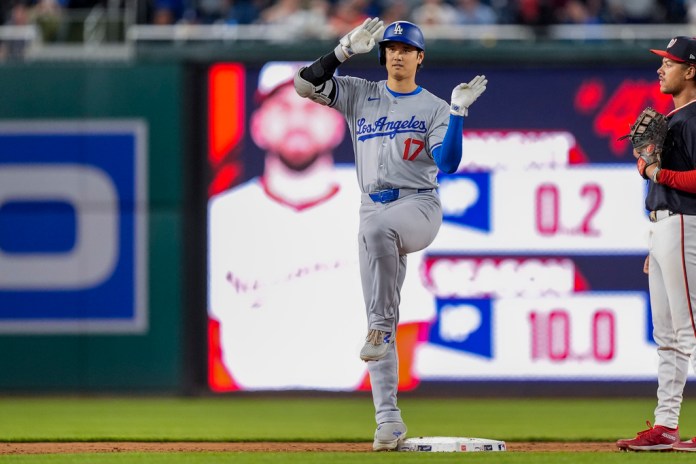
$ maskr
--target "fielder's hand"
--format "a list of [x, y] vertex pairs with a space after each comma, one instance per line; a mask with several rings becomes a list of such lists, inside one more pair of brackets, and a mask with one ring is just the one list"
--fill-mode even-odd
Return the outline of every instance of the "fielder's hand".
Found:
[[[638, 161], [637, 167], [640, 174], [646, 179], [651, 179], [647, 172], [648, 167], [655, 165], [658, 173], [661, 166], [661, 155], [668, 128], [668, 124], [665, 116], [650, 107], [646, 107], [641, 113], [631, 127], [630, 133], [619, 138], [618, 140], [630, 139], [633, 149], [633, 153]], [[656, 173], [654, 168], [653, 173], [656, 183]]]
[[375, 46], [376, 42], [382, 39], [384, 32], [384, 23], [378, 18], [367, 18], [362, 25], [357, 27], [340, 39], [339, 44], [335, 49], [335, 53], [338, 59], [342, 62], [356, 54], [361, 54], [369, 52]]
[[468, 107], [486, 90], [487, 80], [485, 75], [478, 75], [468, 83], [462, 83], [455, 87], [452, 92], [451, 101], [451, 106], [450, 110], [451, 114], [461, 116], [468, 116]]
[[[659, 157], [654, 154], [656, 145], [652, 144], [640, 150], [634, 149], [634, 155], [637, 160], [637, 168], [640, 174], [644, 179], [651, 180], [657, 184], [657, 176], [661, 168], [661, 161]], [[653, 169], [649, 173], [648, 170], [652, 165]]]

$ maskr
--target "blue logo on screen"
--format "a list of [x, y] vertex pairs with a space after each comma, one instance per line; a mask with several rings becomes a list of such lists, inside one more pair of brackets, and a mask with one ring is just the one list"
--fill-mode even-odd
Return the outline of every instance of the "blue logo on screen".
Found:
[[490, 194], [491, 174], [487, 172], [478, 172], [474, 173], [461, 173], [441, 176], [438, 180], [439, 184], [439, 192], [443, 209], [443, 221], [452, 223], [488, 232], [491, 228]]
[[0, 332], [136, 332], [146, 329], [144, 274], [145, 188], [144, 125], [138, 121], [63, 123], [38, 121], [25, 124], [17, 123], [0, 124]]
[[437, 298], [437, 319], [430, 329], [429, 342], [452, 349], [477, 355], [488, 358], [492, 358], [492, 328], [491, 324], [492, 312], [490, 299], [441, 299]]

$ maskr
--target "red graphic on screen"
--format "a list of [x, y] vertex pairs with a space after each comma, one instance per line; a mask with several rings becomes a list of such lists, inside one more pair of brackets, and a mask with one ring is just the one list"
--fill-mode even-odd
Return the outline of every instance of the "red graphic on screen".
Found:
[[208, 158], [213, 174], [213, 179], [209, 187], [209, 197], [229, 188], [238, 180], [241, 174], [242, 166], [239, 156], [239, 144], [243, 136], [245, 125], [245, 88], [244, 84], [245, 74], [244, 68], [241, 64], [223, 63], [212, 66], [208, 75]]
[[224, 364], [222, 357], [222, 349], [220, 339], [220, 323], [216, 320], [209, 317], [208, 322], [208, 383], [211, 389], [218, 392], [235, 391], [239, 389]]
[[618, 157], [624, 157], [630, 154], [628, 141], [618, 141], [617, 139], [630, 131], [630, 127], [644, 108], [650, 106], [664, 114], [668, 113], [673, 107], [671, 96], [662, 94], [656, 81], [637, 81], [625, 80], [613, 93], [605, 105], [601, 108], [594, 121], [595, 132], [599, 135], [607, 137], [611, 152]]
[[582, 164], [586, 164], [589, 162], [589, 158], [580, 146], [576, 144], [570, 148], [569, 153], [568, 163], [572, 165]]
[[600, 80], [592, 79], [582, 83], [575, 96], [575, 107], [578, 112], [587, 114], [596, 110], [604, 99], [605, 95], [605, 89], [604, 85]]

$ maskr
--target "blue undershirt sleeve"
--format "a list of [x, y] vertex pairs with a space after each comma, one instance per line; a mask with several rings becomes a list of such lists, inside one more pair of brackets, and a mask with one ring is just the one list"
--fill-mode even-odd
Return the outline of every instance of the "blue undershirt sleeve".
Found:
[[449, 124], [442, 144], [434, 148], [433, 153], [433, 157], [439, 169], [446, 173], [454, 173], [457, 169], [460, 163], [462, 156], [462, 136], [464, 117], [460, 116], [450, 115]]

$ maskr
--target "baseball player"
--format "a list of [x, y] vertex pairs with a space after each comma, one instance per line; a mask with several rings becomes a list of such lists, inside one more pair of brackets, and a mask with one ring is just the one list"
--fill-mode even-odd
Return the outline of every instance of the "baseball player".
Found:
[[[295, 77], [295, 88], [299, 95], [321, 104], [335, 108], [345, 116], [353, 141], [358, 182], [362, 193], [359, 214], [359, 263], [368, 324], [368, 335], [359, 357], [368, 363], [377, 425], [372, 446], [375, 451], [397, 449], [407, 433], [397, 401], [398, 366], [395, 342], [402, 286], [406, 270], [406, 255], [425, 248], [434, 240], [442, 221], [442, 209], [436, 190], [438, 168], [448, 173], [456, 171], [461, 160], [463, 120], [468, 113], [468, 107], [486, 90], [486, 76], [478, 76], [453, 88], [451, 105], [416, 84], [416, 74], [424, 59], [425, 45], [422, 31], [411, 22], [397, 21], [385, 28], [379, 18], [369, 18], [341, 39], [334, 50], [298, 72]], [[373, 82], [349, 76], [334, 76], [335, 70], [352, 55], [370, 52], [378, 41], [379, 62], [387, 69], [387, 81]]]
[[650, 183], [645, 205], [650, 212], [649, 252], [644, 269], [648, 274], [654, 338], [658, 346], [658, 375], [657, 404], [655, 411], [655, 425], [637, 434], [635, 438], [616, 441], [621, 450], [667, 450], [696, 451], [696, 439], [680, 443], [678, 424], [684, 388], [689, 368], [689, 359], [696, 368], [696, 327], [694, 323], [696, 311], [696, 191], [696, 39], [685, 37], [674, 37], [665, 50], [650, 50], [662, 58], [662, 64], [658, 71], [660, 91], [673, 97], [675, 109], [666, 115], [664, 131], [659, 130], [661, 116], [649, 108], [643, 112], [632, 128], [630, 135], [639, 171]]

